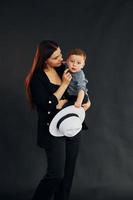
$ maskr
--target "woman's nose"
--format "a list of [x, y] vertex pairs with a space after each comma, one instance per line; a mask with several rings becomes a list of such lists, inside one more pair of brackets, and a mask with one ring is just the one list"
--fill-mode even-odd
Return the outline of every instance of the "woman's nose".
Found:
[[63, 60], [62, 55], [60, 59], [62, 62]]

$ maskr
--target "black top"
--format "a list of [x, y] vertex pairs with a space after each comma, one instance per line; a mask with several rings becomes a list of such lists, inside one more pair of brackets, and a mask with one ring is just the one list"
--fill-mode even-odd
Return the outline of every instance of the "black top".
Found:
[[[37, 142], [40, 147], [44, 147], [45, 143], [49, 141], [52, 136], [49, 132], [49, 125], [52, 119], [59, 110], [56, 109], [56, 106], [58, 103], [57, 97], [52, 94], [59, 88], [59, 85], [58, 85], [51, 83], [46, 74], [43, 70], [42, 68], [38, 68], [34, 73], [30, 83], [30, 89], [32, 97], [37, 109], [38, 117], [38, 127]], [[65, 65], [61, 65], [60, 67], [55, 68], [55, 69], [62, 80], [62, 76], [65, 69]], [[64, 99], [65, 97], [66, 91], [63, 96]]]
[[[58, 85], [51, 83], [46, 74], [43, 70], [42, 68], [38, 68], [34, 73], [30, 83], [30, 89], [32, 97], [37, 109], [38, 117], [38, 127], [37, 142], [39, 146], [43, 147], [45, 143], [51, 136], [49, 132], [49, 125], [52, 119], [59, 110], [56, 109], [56, 106], [58, 103], [57, 97], [52, 94], [59, 88], [59, 85]], [[59, 66], [61, 67], [55, 68], [61, 79], [62, 79], [62, 76], [65, 69], [65, 66], [63, 65]]]

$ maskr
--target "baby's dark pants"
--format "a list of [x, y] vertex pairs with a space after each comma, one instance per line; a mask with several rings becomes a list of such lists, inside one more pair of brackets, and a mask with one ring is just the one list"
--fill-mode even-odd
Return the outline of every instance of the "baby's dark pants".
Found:
[[[68, 95], [67, 93], [66, 99], [68, 99], [69, 104], [73, 105], [75, 102], [77, 98], [77, 96], [72, 95]], [[87, 103], [88, 102], [89, 98], [88, 94], [85, 94], [82, 104]], [[66, 106], [66, 105], [65, 104], [65, 106]]]

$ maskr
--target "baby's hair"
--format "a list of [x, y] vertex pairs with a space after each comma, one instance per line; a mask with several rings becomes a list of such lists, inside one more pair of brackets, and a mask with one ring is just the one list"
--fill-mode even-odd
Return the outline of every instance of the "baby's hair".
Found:
[[77, 49], [73, 49], [69, 51], [66, 58], [69, 58], [69, 56], [74, 55], [79, 55], [84, 57], [85, 60], [87, 56], [86, 55], [85, 51], [79, 48], [75, 48]]

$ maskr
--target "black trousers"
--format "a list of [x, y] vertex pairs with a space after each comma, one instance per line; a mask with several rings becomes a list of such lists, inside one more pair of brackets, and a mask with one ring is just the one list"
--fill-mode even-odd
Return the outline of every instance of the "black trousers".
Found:
[[33, 199], [34, 200], [49, 200], [53, 197], [54, 200], [68, 200], [70, 195], [71, 188], [74, 174], [75, 167], [78, 154], [80, 145], [80, 140], [81, 134], [79, 133], [75, 136], [70, 138], [68, 137], [58, 137], [50, 136], [49, 142], [44, 146], [47, 158], [47, 169], [46, 173], [40, 182], [34, 194]]

